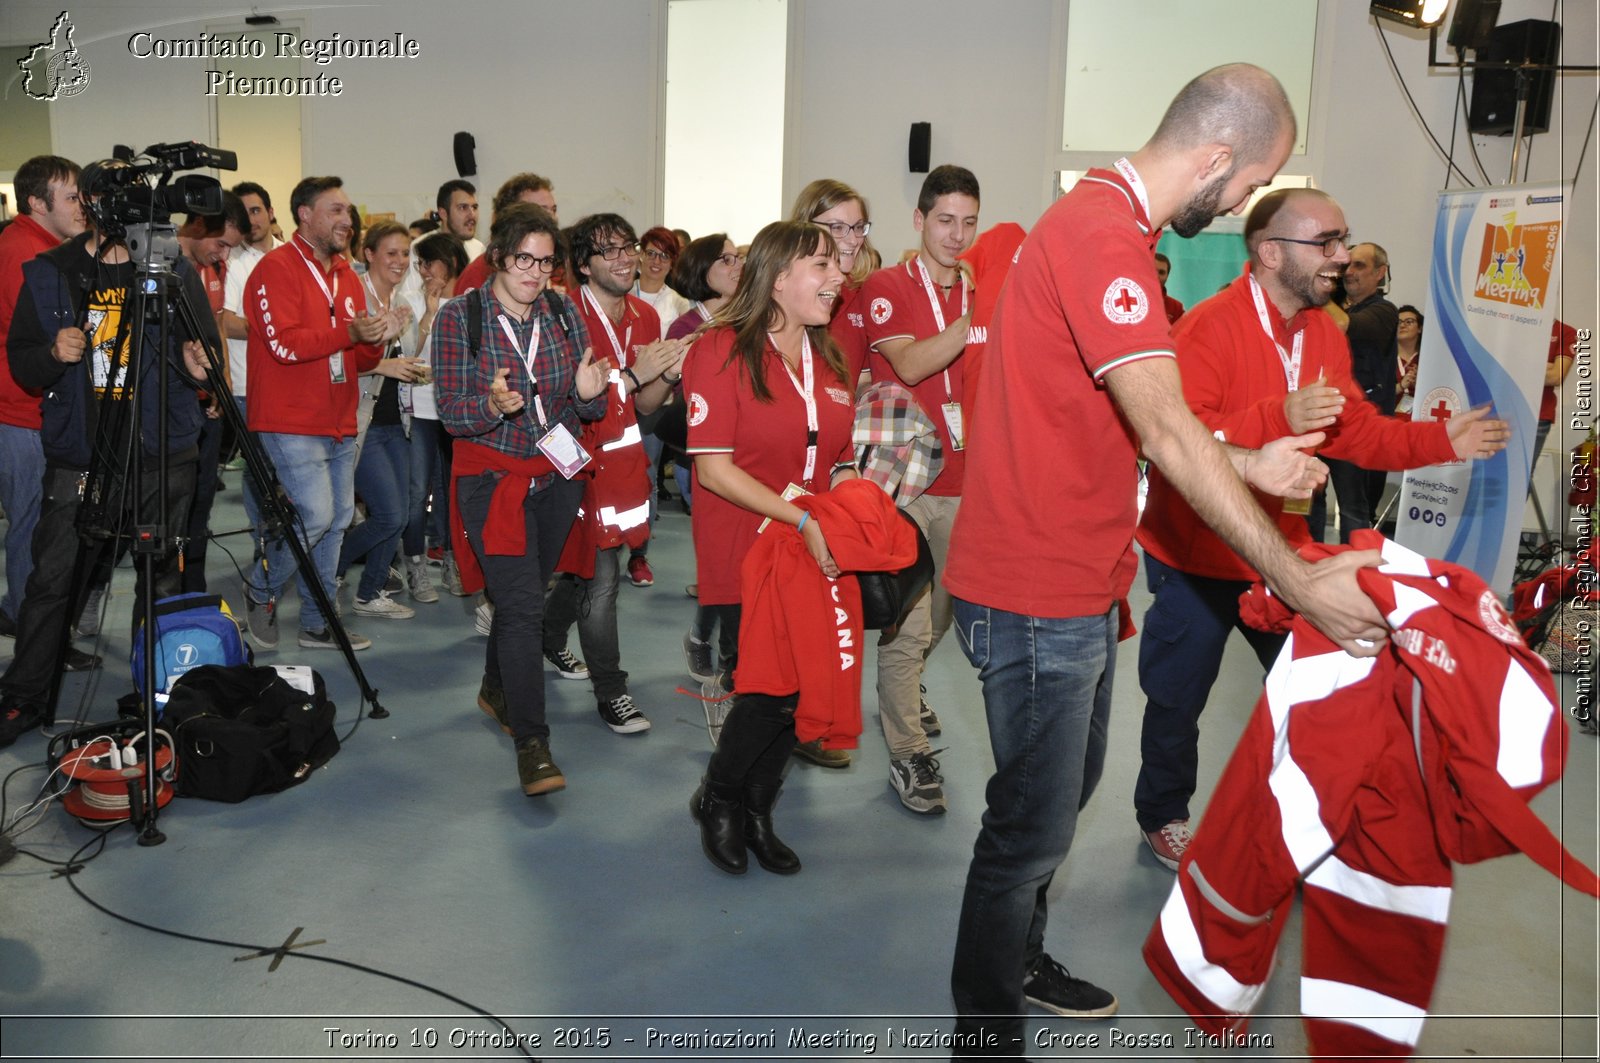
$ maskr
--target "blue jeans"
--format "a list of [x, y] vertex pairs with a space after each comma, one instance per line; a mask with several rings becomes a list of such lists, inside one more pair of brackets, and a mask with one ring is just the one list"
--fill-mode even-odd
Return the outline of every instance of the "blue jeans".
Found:
[[[276, 469], [280, 484], [299, 516], [294, 532], [301, 537], [315, 569], [310, 578], [318, 579], [331, 602], [335, 592], [335, 573], [345, 532], [353, 518], [356, 438], [337, 440], [329, 437], [260, 432], [257, 437]], [[250, 597], [258, 602], [280, 597], [291, 579], [297, 576], [301, 597], [300, 628], [305, 631], [322, 631], [328, 625], [310, 589], [307, 573], [298, 572], [295, 558], [285, 540], [277, 539], [264, 543], [262, 559], [252, 568], [249, 584]]]
[[32, 568], [31, 540], [41, 509], [45, 466], [40, 430], [0, 423], [0, 505], [4, 509], [7, 526], [5, 541], [6, 560], [5, 564], [6, 588], [0, 603], [0, 612], [13, 621], [18, 620], [28, 575]]
[[366, 519], [345, 537], [339, 556], [337, 574], [342, 577], [351, 563], [362, 556], [366, 558], [356, 596], [360, 601], [370, 601], [382, 591], [406, 524], [409, 493], [409, 445], [403, 425], [369, 425], [355, 472], [355, 487], [360, 493], [366, 508]]
[[998, 1040], [993, 1048], [973, 1054], [1022, 1056], [1025, 1031], [1023, 981], [1044, 950], [1047, 892], [1055, 872], [1070, 850], [1078, 814], [1094, 791], [1104, 764], [1119, 619], [1114, 605], [1105, 615], [1060, 619], [1029, 617], [957, 599], [953, 600], [954, 624], [967, 657], [979, 670], [996, 770], [986, 786], [986, 807], [965, 886], [951, 978], [958, 1034], [966, 1038], [988, 1035]]
[[1139, 653], [1139, 680], [1146, 697], [1141, 738], [1141, 766], [1134, 792], [1135, 811], [1142, 831], [1155, 831], [1171, 821], [1190, 819], [1189, 801], [1196, 789], [1200, 716], [1219, 672], [1228, 637], [1236, 627], [1254, 650], [1264, 670], [1269, 670], [1286, 640], [1286, 635], [1259, 632], [1240, 621], [1239, 596], [1251, 586], [1249, 582], [1204, 578], [1172, 568], [1146, 553], [1144, 559], [1147, 583], [1155, 599], [1145, 615]]
[[[446, 484], [448, 470], [445, 459], [451, 441], [440, 421], [415, 417], [410, 421], [408, 503], [407, 521], [402, 538], [403, 551], [409, 557], [425, 553], [431, 522], [435, 540], [442, 543], [448, 543], [448, 491], [442, 489], [435, 492], [434, 483]], [[434, 501], [434, 518], [430, 523], [428, 509], [430, 493]], [[442, 536], [437, 529], [442, 525], [446, 529]]]

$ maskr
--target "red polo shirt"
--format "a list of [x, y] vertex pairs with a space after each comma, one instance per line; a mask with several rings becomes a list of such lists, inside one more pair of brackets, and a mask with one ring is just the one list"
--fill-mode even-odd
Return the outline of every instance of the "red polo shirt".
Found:
[[37, 430], [41, 427], [40, 396], [21, 387], [11, 376], [5, 345], [23, 281], [22, 265], [43, 252], [54, 248], [62, 242], [27, 215], [18, 215], [0, 234], [0, 423]]
[[1132, 544], [1137, 517], [1137, 442], [1101, 382], [1107, 373], [1139, 359], [1173, 356], [1153, 255], [1158, 235], [1134, 189], [1116, 172], [1096, 169], [1049, 209], [1025, 240], [997, 305], [972, 418], [965, 498], [954, 525], [944, 581], [952, 593], [968, 601], [1028, 616], [1059, 618], [1102, 615], [1128, 591], [1137, 566]]

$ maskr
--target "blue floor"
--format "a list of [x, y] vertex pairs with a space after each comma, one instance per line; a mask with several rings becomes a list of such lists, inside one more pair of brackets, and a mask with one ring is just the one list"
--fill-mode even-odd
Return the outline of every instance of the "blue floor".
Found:
[[[160, 816], [166, 844], [144, 848], [123, 828], [69, 881], [24, 854], [0, 867], [0, 1017], [4, 1058], [191, 1059], [581, 1058], [585, 1059], [948, 1058], [948, 1052], [916, 1045], [950, 1031], [948, 974], [962, 886], [991, 764], [975, 675], [951, 638], [929, 660], [928, 697], [941, 716], [949, 814], [925, 818], [902, 809], [889, 785], [868, 657], [863, 748], [842, 772], [794, 761], [775, 819], [806, 865], [798, 876], [724, 876], [704, 859], [686, 804], [710, 753], [699, 702], [686, 694], [680, 641], [695, 604], [683, 591], [694, 578], [688, 519], [673, 500], [664, 507], [650, 554], [656, 585], [622, 589], [623, 662], [652, 731], [619, 737], [601, 723], [587, 683], [548, 678], [553, 753], [569, 778], [566, 792], [531, 800], [519, 792], [510, 740], [474, 704], [485, 641], [472, 630], [472, 600], [443, 596], [408, 622], [346, 616], [375, 645], [358, 657], [391, 717], [362, 720], [338, 756], [300, 788], [233, 806], [180, 798]], [[1132, 643], [1123, 645], [1108, 769], [1053, 889], [1049, 949], [1071, 969], [1119, 995], [1122, 1014], [1093, 1024], [1035, 1014], [1030, 1059], [1304, 1058], [1297, 1003], [1298, 929], [1292, 924], [1254, 1032], [1270, 1043], [1230, 1051], [1193, 1046], [1186, 1021], [1144, 968], [1138, 951], [1174, 879], [1145, 852], [1130, 810], [1140, 706]], [[1460, 870], [1444, 968], [1418, 1059], [1596, 1059], [1596, 907], [1518, 856]], [[1596, 863], [1596, 742], [1574, 729], [1567, 779], [1535, 804], [1579, 858]], [[108, 720], [128, 680], [126, 620], [133, 579], [122, 569], [112, 591], [103, 673], [67, 677], [61, 715]], [[1215, 780], [1259, 690], [1259, 669], [1236, 639], [1205, 722], [1201, 798]], [[93, 836], [56, 805], [11, 831], [24, 851], [62, 862]], [[313, 663], [326, 677], [344, 735], [356, 724], [357, 688], [339, 655], [292, 649], [292, 634], [260, 663]], [[0, 754], [0, 775], [43, 760], [46, 738], [34, 732]], [[45, 772], [33, 766], [7, 783], [7, 819], [34, 800]], [[208, 576], [238, 606], [238, 580], [225, 552], [213, 546]], [[219, 530], [242, 526], [235, 473], [212, 521]], [[222, 944], [168, 937], [115, 919], [86, 901], [130, 919]], [[243, 561], [249, 544], [238, 535], [219, 541]], [[708, 1032], [732, 1034], [735, 1047], [707, 1048]], [[292, 598], [281, 625], [294, 632]]]

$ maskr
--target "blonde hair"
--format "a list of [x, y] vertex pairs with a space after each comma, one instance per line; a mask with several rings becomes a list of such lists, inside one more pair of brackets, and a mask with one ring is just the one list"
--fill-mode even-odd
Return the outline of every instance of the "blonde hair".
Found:
[[[812, 223], [820, 215], [845, 202], [854, 201], [860, 205], [864, 221], [870, 222], [870, 208], [865, 198], [848, 185], [838, 180], [824, 178], [812, 181], [800, 191], [792, 207], [790, 221]], [[853, 286], [860, 286], [875, 269], [882, 258], [871, 244], [869, 237], [865, 237], [846, 280]]]

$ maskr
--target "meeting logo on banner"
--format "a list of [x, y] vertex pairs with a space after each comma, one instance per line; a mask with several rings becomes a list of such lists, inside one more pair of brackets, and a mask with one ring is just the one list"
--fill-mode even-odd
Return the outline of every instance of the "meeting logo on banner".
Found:
[[[1560, 242], [1561, 221], [1553, 220], [1517, 225], [1517, 211], [1504, 213], [1500, 224], [1485, 224], [1473, 295], [1479, 299], [1498, 302], [1520, 309], [1537, 310], [1542, 308], [1548, 296], [1551, 278]], [[1490, 200], [1491, 208], [1515, 200]]]

